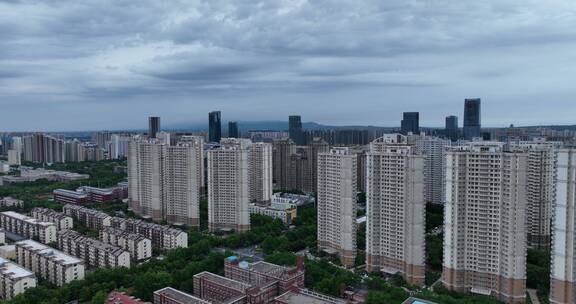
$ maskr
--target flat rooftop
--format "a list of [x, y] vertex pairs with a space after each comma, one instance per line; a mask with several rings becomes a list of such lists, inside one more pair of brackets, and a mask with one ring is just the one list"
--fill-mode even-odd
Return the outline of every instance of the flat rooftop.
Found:
[[3, 214], [10, 217], [23, 221], [33, 224], [37, 224], [45, 226], [55, 225], [53, 223], [49, 222], [43, 222], [33, 218], [16, 212], [10, 211], [6, 211], [1, 213]]
[[83, 263], [83, 260], [73, 256], [64, 253], [46, 245], [37, 242], [32, 240], [26, 240], [15, 243], [17, 245], [22, 245], [27, 247], [28, 249], [36, 251], [38, 254], [52, 258], [52, 259], [61, 261], [62, 264], [67, 265], [81, 263]]
[[299, 304], [303, 303], [310, 304], [343, 304], [347, 303], [343, 300], [319, 294], [309, 292], [303, 293], [297, 293], [290, 291], [283, 294], [275, 299], [283, 303], [290, 304]]
[[218, 285], [227, 287], [238, 291], [244, 293], [247, 289], [251, 287], [251, 285], [231, 279], [205, 271], [198, 274], [194, 275], [195, 278], [201, 278], [208, 281], [212, 282]]
[[212, 304], [212, 302], [206, 301], [192, 295], [183, 292], [173, 288], [168, 287], [154, 292], [156, 294], [160, 294], [165, 296], [171, 299], [175, 300], [179, 303], [186, 304]]
[[34, 273], [24, 268], [19, 265], [12, 262], [6, 259], [2, 258], [0, 258], [0, 272], [11, 277], [15, 279], [27, 277], [32, 276], [34, 276]]

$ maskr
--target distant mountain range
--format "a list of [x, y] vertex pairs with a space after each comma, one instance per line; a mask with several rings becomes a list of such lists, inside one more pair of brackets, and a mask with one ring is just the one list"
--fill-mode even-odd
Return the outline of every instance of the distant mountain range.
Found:
[[[287, 121], [237, 121], [239, 129], [244, 132], [252, 130], [263, 130], [284, 131], [288, 131], [289, 125]], [[337, 126], [325, 125], [314, 122], [302, 122], [303, 129], [311, 130], [332, 129], [344, 128], [349, 129], [361, 129], [384, 128], [390, 128], [388, 127], [366, 126]], [[191, 124], [182, 123], [178, 124], [171, 124], [166, 126], [162, 126], [162, 130], [190, 130], [192, 131], [207, 130], [208, 127], [206, 123], [197, 123]], [[226, 130], [228, 126], [228, 122], [222, 122], [222, 129]]]

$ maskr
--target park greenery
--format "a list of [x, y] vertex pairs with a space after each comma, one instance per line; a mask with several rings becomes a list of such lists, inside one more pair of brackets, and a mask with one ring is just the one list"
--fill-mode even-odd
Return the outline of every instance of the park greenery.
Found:
[[[282, 265], [295, 265], [297, 252], [310, 252], [305, 261], [305, 284], [307, 288], [329, 295], [339, 296], [342, 285], [367, 292], [366, 304], [383, 303], [400, 304], [410, 295], [440, 303], [488, 304], [501, 303], [491, 298], [453, 293], [443, 289], [439, 283], [433, 288], [418, 288], [407, 284], [399, 277], [387, 278], [375, 273], [366, 273], [362, 267], [352, 270], [340, 266], [338, 259], [316, 252], [316, 207], [312, 205], [298, 207], [298, 216], [289, 228], [279, 220], [261, 215], [251, 215], [251, 231], [222, 235], [209, 234], [207, 230], [207, 202], [204, 198], [200, 205], [201, 227], [188, 230], [189, 247], [162, 252], [156, 251], [154, 258], [129, 268], [100, 268], [89, 271], [84, 280], [71, 282], [59, 288], [41, 280], [38, 287], [29, 289], [24, 293], [4, 303], [11, 304], [38, 303], [48, 304], [66, 303], [77, 299], [80, 303], [102, 304], [111, 290], [120, 290], [149, 302], [155, 290], [169, 286], [188, 292], [193, 292], [192, 280], [194, 275], [203, 271], [207, 271], [223, 275], [223, 259], [244, 248], [253, 248], [269, 262]], [[125, 161], [102, 161], [52, 165], [51, 169], [90, 174], [90, 180], [70, 182], [52, 182], [44, 180], [31, 183], [8, 185], [0, 187], [0, 196], [10, 196], [25, 200], [25, 209], [14, 209], [20, 212], [27, 212], [38, 205], [61, 211], [62, 205], [50, 200], [51, 193], [55, 188], [74, 189], [80, 185], [111, 186], [125, 179], [126, 174], [113, 172], [114, 167], [127, 165]], [[442, 269], [442, 238], [443, 207], [438, 205], [428, 205], [426, 209], [426, 285], [430, 286], [439, 279]], [[527, 287], [537, 289], [543, 300], [549, 292], [549, 252], [537, 250], [528, 250]], [[88, 204], [87, 207], [100, 210], [109, 214], [136, 217], [123, 202], [114, 202], [106, 204]], [[358, 256], [355, 266], [363, 266], [366, 235], [366, 224], [361, 224], [357, 231]], [[77, 223], [74, 229], [90, 236], [97, 237], [97, 232]]]

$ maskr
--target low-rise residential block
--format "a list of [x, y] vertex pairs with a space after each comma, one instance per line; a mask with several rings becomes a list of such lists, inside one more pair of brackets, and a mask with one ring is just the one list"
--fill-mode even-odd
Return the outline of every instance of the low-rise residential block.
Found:
[[131, 233], [120, 229], [110, 227], [106, 227], [99, 231], [100, 240], [105, 243], [120, 247], [121, 248], [130, 252], [131, 258], [136, 261], [146, 259], [152, 257], [152, 244], [151, 240], [141, 235], [135, 233]]
[[0, 258], [0, 299], [4, 300], [8, 300], [19, 294], [23, 293], [29, 288], [35, 287], [37, 282], [36, 277], [34, 273], [4, 258]]
[[122, 248], [108, 244], [95, 239], [90, 238], [72, 230], [59, 231], [58, 238], [58, 246], [65, 252], [83, 259], [89, 266], [96, 267], [130, 267], [130, 253]]
[[12, 211], [0, 212], [0, 227], [9, 232], [28, 238], [36, 239], [43, 243], [48, 243], [56, 241], [56, 228], [55, 224], [38, 220]]
[[111, 226], [112, 217], [105, 213], [93, 209], [87, 208], [81, 206], [70, 204], [64, 205], [63, 212], [67, 215], [72, 217], [72, 218], [88, 228], [99, 230], [103, 229], [105, 227]]
[[32, 240], [25, 240], [16, 243], [16, 257], [17, 263], [30, 270], [35, 273], [39, 277], [57, 286], [61, 286], [74, 280], [80, 280], [84, 279], [85, 271], [84, 261], [76, 257], [69, 255], [45, 245]]
[[51, 222], [55, 224], [57, 231], [68, 229], [73, 229], [73, 221], [72, 217], [68, 216], [61, 212], [56, 211], [48, 208], [34, 208], [31, 212], [31, 216], [36, 219], [45, 222]]

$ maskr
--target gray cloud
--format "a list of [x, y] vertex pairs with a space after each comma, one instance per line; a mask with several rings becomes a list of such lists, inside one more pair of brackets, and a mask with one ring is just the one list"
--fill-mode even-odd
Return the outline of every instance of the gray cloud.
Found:
[[[228, 0], [160, 1], [144, 0], [24, 1], [0, 1], [0, 107], [11, 115], [1, 115], [0, 129], [90, 129], [139, 127], [147, 114], [163, 115], [163, 121], [202, 121], [207, 110], [220, 108], [229, 119], [282, 119], [290, 113], [302, 112], [305, 119], [337, 124], [396, 125], [403, 110], [420, 110], [424, 125], [442, 125], [444, 115], [461, 113], [463, 98], [476, 95], [485, 99], [484, 121], [493, 125], [571, 123], [575, 113], [565, 110], [574, 97], [573, 80], [576, 52], [576, 2], [569, 0], [538, 1], [530, 0], [457, 1], [453, 0], [360, 1], [329, 0], [234, 1]], [[48, 112], [54, 121], [44, 122]], [[106, 113], [106, 120], [93, 113]]]

